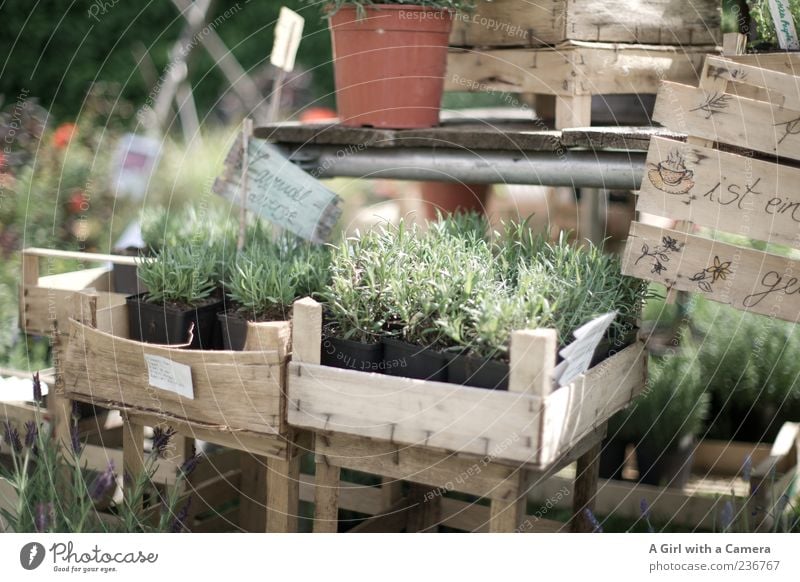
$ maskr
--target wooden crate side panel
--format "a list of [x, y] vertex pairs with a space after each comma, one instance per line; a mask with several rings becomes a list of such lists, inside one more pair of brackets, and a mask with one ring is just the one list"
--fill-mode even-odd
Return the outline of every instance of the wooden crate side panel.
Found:
[[[752, 98], [751, 95], [757, 95], [759, 99], [796, 111], [800, 111], [800, 77], [796, 76], [797, 70], [792, 74], [766, 69], [710, 55], [706, 60], [706, 74], [713, 79], [722, 79], [734, 84], [729, 86], [726, 92]], [[755, 88], [764, 88], [763, 92], [751, 92], [743, 95], [740, 90], [748, 86]]]
[[518, 473], [522, 468], [493, 463], [491, 457], [462, 457], [454, 454], [442, 453], [420, 447], [411, 447], [339, 433], [317, 434], [315, 446], [318, 462], [379, 475], [461, 492], [501, 500], [515, 499], [521, 494]]
[[651, 141], [647, 159], [647, 167], [637, 202], [637, 210], [677, 220], [690, 221], [698, 225], [766, 241], [800, 248], [800, 194], [796, 191], [800, 180], [800, 169], [654, 136]]
[[720, 23], [721, 19], [720, 3], [715, 0], [601, 0], [568, 0], [566, 23], [566, 38], [574, 40], [675, 45], [717, 45], [721, 39]]
[[[39, 286], [27, 288], [20, 300], [21, 315], [20, 320], [21, 327], [26, 333], [44, 335], [51, 333], [54, 323], [58, 329], [66, 331], [69, 327], [69, 319], [72, 315], [73, 301], [76, 291], [56, 288], [47, 288]], [[98, 309], [120, 305], [124, 305], [126, 296], [122, 294], [103, 292], [97, 293], [98, 301]]]
[[706, 298], [730, 305], [734, 308], [797, 322], [800, 311], [800, 262], [760, 251], [748, 249], [679, 232], [633, 222], [625, 250], [622, 269], [625, 274], [657, 282], [678, 290], [702, 293]]
[[545, 466], [565, 454], [596, 428], [602, 425], [615, 413], [624, 408], [644, 389], [646, 378], [646, 349], [642, 343], [636, 342], [619, 353], [603, 361], [571, 384], [554, 391], [546, 399], [541, 465]]
[[796, 52], [778, 52], [774, 53], [747, 54], [739, 55], [726, 55], [726, 58], [735, 62], [749, 65], [774, 71], [795, 75], [800, 71], [800, 53]]
[[408, 445], [422, 446], [483, 456], [488, 455], [521, 462], [534, 460], [538, 445], [540, 398], [503, 391], [494, 391], [449, 384], [344, 370], [308, 364], [291, 363], [288, 374], [288, 416], [290, 425], [317, 430], [339, 432]]
[[672, 130], [687, 133], [692, 136], [800, 161], [800, 113], [777, 105], [735, 96], [727, 93], [714, 92], [666, 81], [659, 91], [652, 118]]
[[507, 49], [476, 51], [453, 50], [449, 53], [445, 89], [452, 91], [498, 91], [546, 94], [564, 96], [639, 93], [656, 94], [662, 78], [685, 83], [696, 83], [703, 58], [714, 47], [677, 47], [570, 42], [558, 47], [541, 49]]
[[491, 2], [479, 2], [473, 12], [460, 14], [455, 17], [449, 45], [460, 47], [533, 46], [548, 44], [556, 44], [566, 39], [565, 16], [567, 0], [538, 0], [534, 2], [520, 2], [516, 0], [495, 0]]
[[[173, 417], [203, 424], [274, 434], [280, 430], [282, 404], [281, 367], [275, 352], [216, 352], [183, 350], [152, 346], [112, 336], [73, 321], [64, 372], [66, 392], [140, 409], [167, 417]], [[191, 367], [195, 399], [189, 399], [149, 386], [145, 354], [161, 356]]]

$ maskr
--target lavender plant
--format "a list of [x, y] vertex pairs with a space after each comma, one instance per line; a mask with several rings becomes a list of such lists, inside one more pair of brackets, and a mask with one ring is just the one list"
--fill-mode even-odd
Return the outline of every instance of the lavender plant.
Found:
[[[181, 511], [178, 507], [184, 500], [183, 490], [186, 480], [201, 458], [194, 455], [179, 469], [175, 484], [163, 493], [153, 485], [152, 478], [158, 467], [158, 462], [173, 433], [162, 433], [145, 461], [143, 474], [123, 477], [132, 483], [131, 493], [119, 505], [110, 500], [117, 485], [117, 468], [110, 462], [104, 471], [97, 473], [88, 470], [81, 458], [81, 448], [77, 436], [77, 427], [73, 424], [71, 445], [56, 442], [47, 423], [43, 422], [40, 408], [41, 394], [34, 388], [35, 420], [26, 422], [23, 435], [8, 422], [3, 427], [3, 447], [10, 458], [10, 468], [0, 464], [0, 477], [10, 484], [17, 497], [16, 507], [11, 510], [0, 508], [0, 513], [11, 531], [18, 533], [37, 532], [63, 533], [106, 532], [160, 532], [181, 531], [185, 529], [185, 517], [181, 520]], [[110, 517], [103, 519], [98, 512], [98, 506], [110, 504]], [[34, 377], [35, 388], [39, 380]]]

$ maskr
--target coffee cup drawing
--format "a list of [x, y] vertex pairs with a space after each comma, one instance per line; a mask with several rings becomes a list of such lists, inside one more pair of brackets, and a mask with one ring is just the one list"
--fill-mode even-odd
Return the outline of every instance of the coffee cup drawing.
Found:
[[651, 168], [648, 172], [648, 177], [653, 186], [662, 191], [672, 194], [687, 194], [695, 184], [692, 179], [694, 175], [693, 171], [686, 168], [681, 157], [678, 153], [673, 153], [664, 160], [656, 164], [650, 164]]

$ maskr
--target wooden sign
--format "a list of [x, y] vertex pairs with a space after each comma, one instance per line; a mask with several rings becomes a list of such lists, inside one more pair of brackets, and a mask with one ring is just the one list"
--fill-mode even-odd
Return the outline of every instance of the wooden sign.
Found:
[[782, 104], [746, 98], [727, 92], [705, 91], [701, 89], [675, 83], [663, 82], [654, 107], [653, 119], [671, 130], [701, 138], [796, 160], [800, 160], [800, 111], [785, 108]]
[[646, 169], [638, 199], [637, 210], [677, 220], [690, 221], [698, 225], [769, 242], [800, 248], [800, 169], [668, 139], [653, 137], [651, 141], [647, 159]]
[[730, 305], [735, 308], [790, 321], [800, 321], [800, 261], [668, 229], [635, 223], [631, 227], [623, 261], [623, 273], [633, 276], [658, 282], [677, 290], [701, 293], [709, 299]]
[[[338, 204], [341, 199], [311, 176], [293, 164], [274, 146], [263, 140], [250, 140], [248, 150], [247, 189], [245, 199], [247, 209], [305, 239], [319, 243], [326, 241], [341, 212]], [[222, 175], [216, 179], [213, 188], [214, 192], [237, 204], [241, 203], [242, 156], [243, 146], [238, 139], [227, 156]]]

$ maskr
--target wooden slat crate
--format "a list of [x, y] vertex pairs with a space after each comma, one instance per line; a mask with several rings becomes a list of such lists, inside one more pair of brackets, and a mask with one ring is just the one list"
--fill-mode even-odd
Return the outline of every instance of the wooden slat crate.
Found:
[[[617, 94], [655, 94], [662, 79], [685, 83], [696, 83], [704, 55], [717, 49], [712, 45], [687, 47], [673, 46], [621, 44], [568, 41], [555, 47], [475, 50], [451, 49], [448, 59], [445, 89], [449, 91], [494, 92], [519, 93], [541, 97], [555, 97], [554, 112], [556, 129], [591, 126], [591, 96]], [[543, 109], [541, 99], [536, 104], [537, 114], [544, 117], [550, 113]]]
[[[746, 507], [748, 523], [755, 529], [771, 529], [774, 517], [772, 509], [784, 493], [795, 499], [798, 494], [800, 482], [800, 434], [797, 423], [786, 423], [773, 444], [720, 441], [700, 441], [694, 454], [691, 479], [684, 488], [666, 488], [626, 481], [600, 480], [597, 492], [596, 512], [604, 517], [609, 515], [637, 519], [641, 518], [641, 499], [647, 500], [652, 521], [695, 530], [719, 530], [723, 505], [728, 502], [735, 502], [735, 513]], [[573, 474], [570, 469], [565, 469], [555, 477], [534, 487], [529, 494], [534, 503], [554, 497], [554, 493], [565, 488], [571, 491]], [[745, 480], [743, 470], [745, 459], [750, 456], [752, 464], [750, 481]], [[568, 494], [556, 504], [560, 507], [567, 507]]]
[[720, 41], [721, 4], [717, 0], [493, 0], [489, 2], [477, 2], [474, 12], [460, 15], [456, 18], [450, 40], [451, 46], [470, 47], [535, 46], [557, 44], [569, 40], [650, 44], [695, 45], [713, 45]]
[[[690, 224], [708, 229], [702, 233], [655, 227], [633, 222], [623, 261], [624, 273], [665, 284], [669, 289], [701, 293], [708, 298], [740, 309], [796, 322], [800, 308], [799, 262], [794, 254], [781, 255], [716, 240], [709, 231], [720, 231], [799, 249], [800, 199], [795, 189], [800, 177], [800, 114], [800, 77], [757, 66], [761, 54], [730, 59], [708, 56], [699, 88], [664, 82], [657, 100], [653, 119], [673, 130], [690, 134], [686, 144], [663, 138], [653, 138], [648, 153], [647, 167], [636, 207], [640, 211], [679, 221], [690, 231]], [[771, 60], [778, 69], [789, 60], [783, 56]]]
[[[646, 357], [642, 344], [636, 343], [593, 368], [570, 385], [552, 391], [551, 374], [556, 362], [556, 336], [554, 330], [517, 331], [511, 338], [511, 369], [509, 391], [498, 391], [334, 368], [308, 363], [313, 360], [294, 361], [288, 366], [289, 424], [317, 431], [342, 433], [398, 445], [407, 445], [479, 457], [491, 455], [495, 461], [544, 469], [558, 459], [617, 411], [625, 407], [645, 387]], [[315, 353], [319, 361], [321, 318], [321, 307], [310, 299], [295, 304], [295, 352]], [[298, 307], [310, 309], [313, 331], [301, 331]]]
[[293, 359], [287, 374], [289, 424], [314, 431], [316, 460], [314, 531], [337, 532], [341, 467], [413, 483], [410, 497], [398, 499], [391, 510], [363, 524], [358, 531], [427, 531], [441, 522], [445, 505], [440, 492], [454, 490], [490, 500], [486, 522], [470, 521], [469, 529], [497, 532], [519, 531], [524, 518], [526, 492], [533, 480], [542, 479], [577, 458], [583, 469], [576, 485], [574, 531], [587, 531], [582, 509], [593, 504], [597, 456], [608, 418], [629, 403], [645, 387], [646, 353], [638, 343], [603, 362], [568, 386], [552, 392], [552, 372], [556, 362], [556, 335], [554, 330], [517, 331], [512, 337], [509, 391], [496, 391], [320, 366], [322, 311], [320, 304], [308, 298], [295, 302]]

